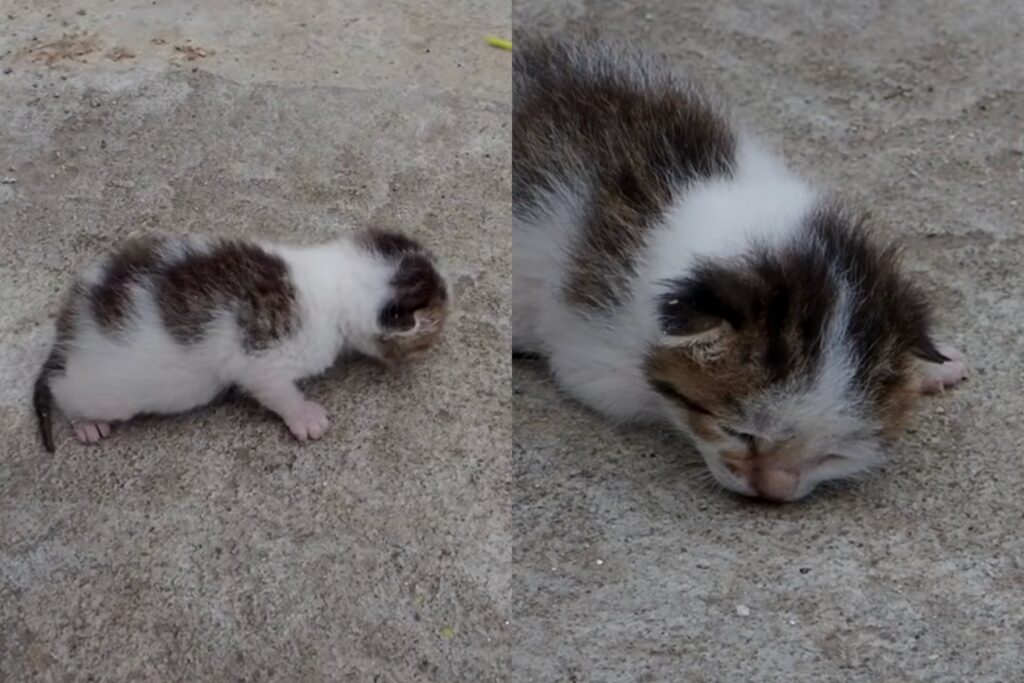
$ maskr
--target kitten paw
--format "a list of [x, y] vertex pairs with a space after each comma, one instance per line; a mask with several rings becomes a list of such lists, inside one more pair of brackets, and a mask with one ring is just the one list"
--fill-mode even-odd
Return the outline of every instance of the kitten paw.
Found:
[[923, 365], [920, 389], [921, 393], [926, 394], [940, 393], [948, 388], [952, 388], [968, 377], [965, 355], [957, 349], [947, 344], [937, 344], [936, 349], [950, 360], [943, 363], [927, 363]]
[[327, 413], [319, 404], [311, 401], [304, 401], [300, 407], [285, 419], [287, 426], [296, 439], [301, 441], [320, 439], [326, 431], [329, 424]]
[[77, 439], [82, 443], [96, 443], [110, 435], [111, 431], [110, 423], [102, 421], [82, 420], [73, 422], [73, 428]]

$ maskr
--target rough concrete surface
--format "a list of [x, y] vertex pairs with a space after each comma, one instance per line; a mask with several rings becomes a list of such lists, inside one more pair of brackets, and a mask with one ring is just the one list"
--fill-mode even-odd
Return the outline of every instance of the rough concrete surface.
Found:
[[[482, 42], [486, 33], [508, 34], [509, 4], [500, 0], [405, 0], [201, 2], [2, 0], [0, 4], [0, 631], [0, 681], [490, 681], [505, 676], [510, 567], [508, 290], [510, 55]], [[441, 345], [411, 368], [386, 370], [364, 361], [338, 367], [308, 389], [333, 415], [332, 431], [321, 442], [297, 445], [276, 418], [248, 403], [232, 402], [179, 417], [129, 423], [98, 448], [79, 446], [61, 422], [56, 456], [42, 451], [29, 405], [31, 383], [52, 339], [52, 319], [71, 274], [133, 231], [203, 232], [313, 242], [369, 223], [417, 234], [446, 261], [458, 308]]]
[[894, 451], [891, 466], [857, 486], [828, 492], [800, 504], [772, 507], [733, 497], [706, 486], [694, 453], [676, 437], [647, 430], [619, 430], [559, 395], [539, 364], [515, 362], [513, 386], [515, 486], [513, 576], [516, 681], [1024, 681], [1024, 404], [1021, 397], [1024, 278], [1024, 4], [1010, 0], [973, 2], [763, 2], [666, 0], [627, 2], [515, 0], [512, 22], [518, 31], [528, 24], [551, 30], [597, 28], [666, 54], [725, 96], [748, 126], [761, 133], [802, 170], [868, 202], [906, 245], [908, 266], [936, 300], [941, 335], [964, 348], [973, 363], [973, 377], [962, 388], [924, 403], [913, 427]]

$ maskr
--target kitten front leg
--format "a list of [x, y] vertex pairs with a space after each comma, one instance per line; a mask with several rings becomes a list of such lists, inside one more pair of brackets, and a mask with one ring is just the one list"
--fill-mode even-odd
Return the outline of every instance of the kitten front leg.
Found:
[[947, 344], [937, 344], [936, 349], [949, 360], [939, 363], [923, 362], [921, 368], [920, 391], [924, 394], [940, 393], [945, 389], [954, 387], [967, 378], [968, 374], [965, 355], [957, 349]]
[[299, 441], [314, 440], [321, 438], [328, 428], [329, 422], [326, 411], [318, 403], [308, 400], [296, 386], [293, 380], [263, 368], [256, 368], [246, 377], [237, 383], [261, 404], [281, 417], [291, 432]]

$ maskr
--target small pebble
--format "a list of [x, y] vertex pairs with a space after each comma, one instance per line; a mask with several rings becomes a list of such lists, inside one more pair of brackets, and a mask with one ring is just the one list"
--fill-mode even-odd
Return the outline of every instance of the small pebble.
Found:
[[935, 413], [939, 414], [943, 414], [946, 412], [943, 406], [937, 406], [935, 409]]
[[751, 612], [750, 608], [743, 604], [739, 604], [735, 607], [737, 615], [744, 617], [749, 616]]
[[595, 564], [599, 566], [603, 565], [603, 560], [601, 559], [597, 559], [596, 561], [595, 559]]

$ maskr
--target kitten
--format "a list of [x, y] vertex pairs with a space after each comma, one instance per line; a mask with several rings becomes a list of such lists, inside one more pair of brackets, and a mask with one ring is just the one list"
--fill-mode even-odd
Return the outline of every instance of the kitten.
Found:
[[666, 420], [691, 437], [716, 480], [734, 492], [779, 501], [799, 500], [823, 481], [852, 477], [881, 463], [885, 443], [897, 434], [918, 394], [951, 386], [967, 376], [963, 355], [932, 341], [926, 300], [899, 270], [895, 249], [876, 244], [867, 215], [811, 188], [748, 136], [734, 129], [704, 93], [651, 58], [598, 42], [520, 41], [514, 57], [513, 172], [513, 351], [546, 356], [557, 382], [569, 393], [616, 422]]
[[323, 407], [306, 399], [294, 382], [326, 370], [342, 352], [351, 350], [386, 361], [400, 360], [428, 348], [441, 332], [448, 312], [448, 290], [430, 254], [408, 236], [380, 231], [370, 231], [317, 246], [297, 246], [228, 239], [150, 237], [133, 240], [85, 273], [75, 284], [58, 317], [56, 342], [35, 384], [34, 403], [45, 448], [55, 451], [51, 425], [53, 404], [71, 419], [79, 441], [92, 443], [110, 435], [111, 424], [143, 413], [174, 414], [208, 403], [231, 386], [237, 386], [281, 417], [297, 440], [320, 439], [329, 424]]

